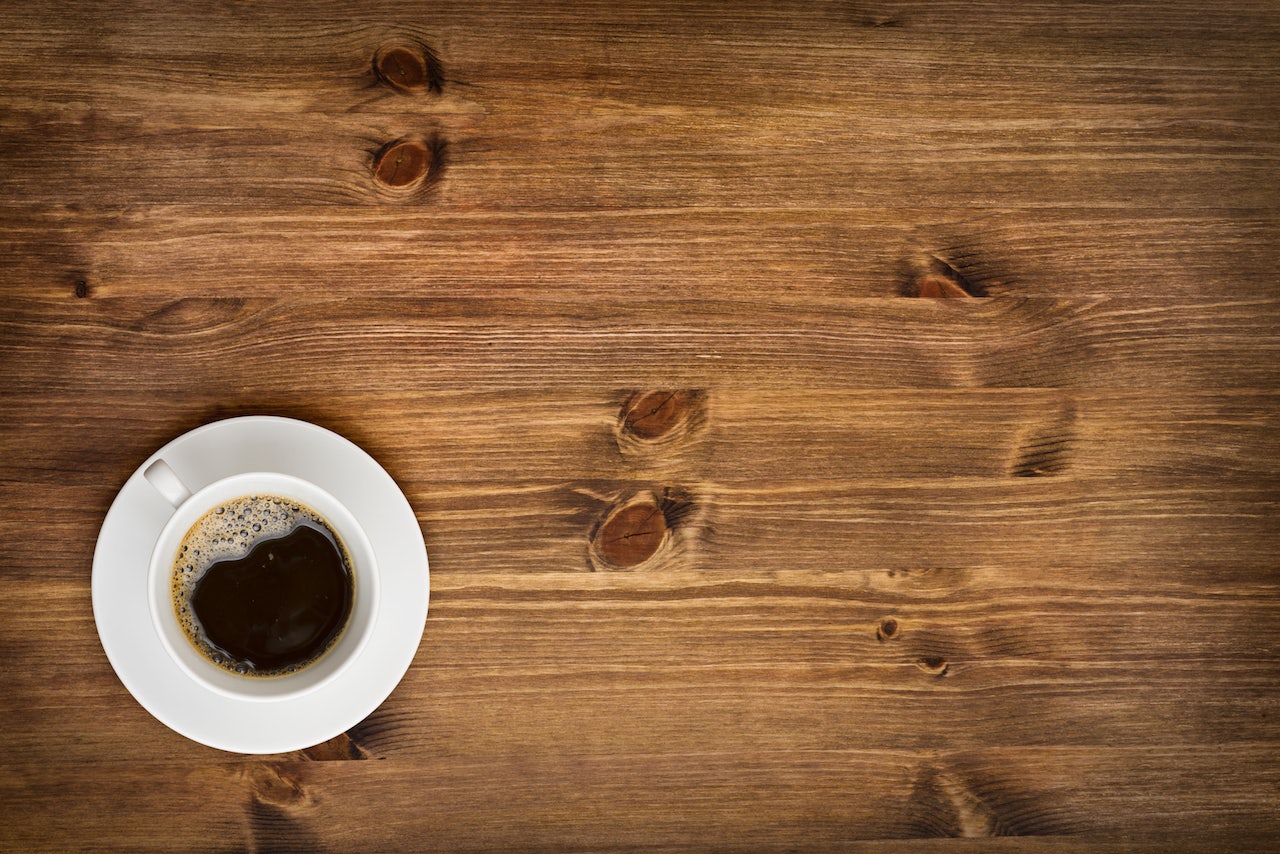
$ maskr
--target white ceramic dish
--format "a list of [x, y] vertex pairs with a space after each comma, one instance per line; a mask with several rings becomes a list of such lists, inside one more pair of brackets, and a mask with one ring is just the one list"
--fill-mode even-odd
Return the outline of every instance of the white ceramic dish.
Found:
[[[429, 596], [429, 562], [417, 518], [398, 486], [372, 457], [341, 436], [310, 423], [278, 417], [241, 417], [211, 423], [178, 437], [141, 464], [120, 490], [103, 523], [94, 557], [92, 588], [94, 616], [105, 652], [123, 684], [155, 718], [177, 732], [200, 743], [231, 752], [254, 754], [285, 752], [305, 748], [337, 736], [365, 718], [385, 700], [413, 662], [424, 628]], [[149, 464], [162, 456], [195, 489], [234, 474], [271, 470], [310, 481], [342, 502], [359, 521], [375, 551], [380, 579], [380, 599], [373, 631], [358, 661], [329, 682], [305, 695], [268, 702], [239, 699], [209, 689], [192, 679], [165, 651], [149, 614], [147, 579], [152, 548], [174, 508], [141, 475]]]

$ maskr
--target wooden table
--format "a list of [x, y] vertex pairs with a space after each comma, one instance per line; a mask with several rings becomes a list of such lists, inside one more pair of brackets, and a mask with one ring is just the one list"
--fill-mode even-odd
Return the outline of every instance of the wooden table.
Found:
[[[1273, 2], [1017, 3], [467, 3], [112, 2], [11, 4], [0, 12], [0, 725], [0, 844], [5, 848], [432, 850], [897, 850], [875, 840], [916, 840], [918, 851], [987, 850], [953, 837], [1026, 836], [1012, 850], [1236, 850], [1280, 845], [1280, 252], [1280, 7]], [[389, 700], [343, 737], [297, 754], [244, 758], [191, 743], [152, 719], [119, 683], [98, 642], [89, 599], [93, 544], [122, 482], [157, 446], [202, 423], [240, 414], [283, 414], [332, 428], [366, 448], [400, 482], [419, 519], [432, 562], [432, 606], [416, 661]]]

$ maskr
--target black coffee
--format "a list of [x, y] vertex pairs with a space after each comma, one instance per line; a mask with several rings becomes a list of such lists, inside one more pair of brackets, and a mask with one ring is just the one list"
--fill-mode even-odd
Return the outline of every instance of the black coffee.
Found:
[[216, 507], [195, 523], [184, 538], [174, 567], [172, 589], [175, 611], [189, 640], [210, 661], [232, 672], [248, 676], [276, 676], [296, 672], [321, 657], [340, 636], [350, 616], [354, 598], [354, 579], [346, 549], [325, 520], [313, 509], [279, 496], [246, 496]]

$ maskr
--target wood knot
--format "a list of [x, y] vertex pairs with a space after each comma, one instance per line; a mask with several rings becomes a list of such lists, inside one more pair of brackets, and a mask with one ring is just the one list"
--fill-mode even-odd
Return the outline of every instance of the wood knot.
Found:
[[949, 671], [949, 664], [944, 658], [937, 656], [923, 656], [916, 662], [916, 666], [924, 672], [937, 677], [943, 677], [947, 675]]
[[891, 640], [898, 636], [899, 630], [899, 623], [893, 618], [884, 618], [878, 625], [876, 631], [876, 636], [878, 641], [883, 642], [887, 640]]
[[403, 94], [414, 94], [426, 91], [441, 93], [444, 85], [444, 67], [437, 54], [427, 44], [416, 41], [397, 41], [383, 45], [373, 56], [373, 71], [376, 78], [385, 85]]
[[911, 801], [915, 818], [915, 832], [922, 836], [935, 836], [977, 838], [1007, 835], [1010, 829], [1002, 823], [980, 793], [984, 787], [968, 782], [961, 773], [926, 767], [913, 790]]
[[249, 767], [246, 771], [246, 780], [252, 799], [259, 803], [272, 805], [278, 807], [290, 807], [307, 804], [312, 800], [299, 779], [280, 763], [261, 762]]
[[76, 298], [86, 298], [89, 294], [89, 289], [87, 281], [84, 279], [77, 279], [74, 283], [74, 294]]
[[914, 296], [922, 298], [972, 298], [972, 294], [967, 291], [955, 280], [936, 274], [929, 274], [916, 279]]
[[622, 429], [638, 438], [651, 440], [659, 438], [672, 432], [688, 420], [699, 399], [698, 393], [692, 390], [660, 391], [638, 391], [623, 405], [620, 417]]
[[705, 391], [693, 389], [676, 390], [643, 390], [632, 393], [623, 401], [614, 428], [616, 442], [624, 456], [643, 457], [651, 456], [656, 452], [668, 453], [678, 447], [689, 443], [705, 425], [707, 420]]
[[640, 565], [654, 556], [667, 538], [669, 529], [667, 518], [659, 501], [653, 495], [644, 495], [614, 508], [599, 526], [593, 537], [594, 550], [607, 565], [617, 568], [630, 568]]
[[901, 290], [902, 296], [937, 299], [964, 299], [988, 296], [986, 287], [971, 276], [967, 276], [950, 263], [936, 255], [928, 254], [919, 257], [909, 263]]
[[1068, 399], [1059, 407], [1057, 412], [1051, 413], [1024, 429], [1018, 437], [1009, 469], [1011, 475], [1017, 477], [1037, 477], [1058, 475], [1066, 470], [1070, 461], [1077, 431], [1077, 415], [1074, 402]]
[[403, 139], [386, 144], [375, 156], [373, 167], [375, 176], [379, 182], [386, 186], [396, 188], [405, 188], [420, 182], [427, 176], [432, 166], [433, 153], [430, 147], [421, 140]]
[[330, 740], [305, 749], [300, 752], [300, 758], [313, 761], [356, 760], [365, 760], [370, 758], [369, 753], [348, 733], [343, 733]]
[[426, 60], [419, 52], [408, 47], [392, 46], [378, 51], [374, 58], [374, 71], [379, 80], [390, 87], [402, 92], [411, 93], [425, 90], [428, 85], [428, 73]]

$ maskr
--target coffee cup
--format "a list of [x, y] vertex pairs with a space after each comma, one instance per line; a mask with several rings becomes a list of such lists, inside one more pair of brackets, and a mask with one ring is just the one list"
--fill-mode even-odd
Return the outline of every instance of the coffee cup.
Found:
[[[251, 472], [223, 478], [193, 492], [164, 460], [156, 460], [143, 471], [146, 481], [174, 507], [152, 550], [148, 581], [149, 610], [162, 646], [180, 669], [193, 680], [222, 695], [247, 701], [278, 701], [297, 697], [325, 686], [353, 666], [371, 637], [378, 610], [379, 576], [373, 549], [359, 522], [341, 501], [311, 482], [283, 473]], [[214, 629], [225, 630], [234, 643], [217, 636]]]

